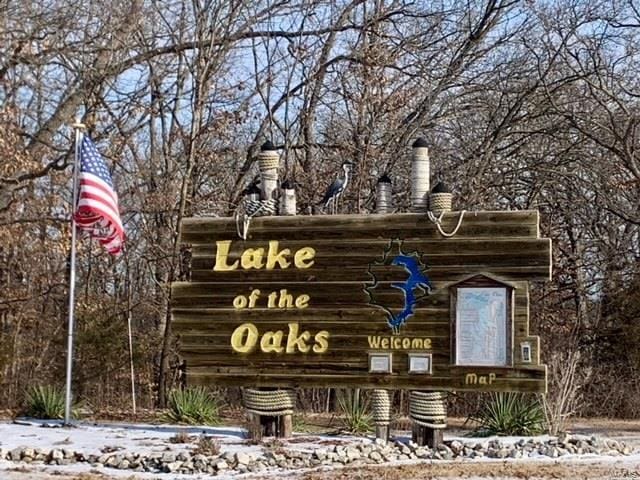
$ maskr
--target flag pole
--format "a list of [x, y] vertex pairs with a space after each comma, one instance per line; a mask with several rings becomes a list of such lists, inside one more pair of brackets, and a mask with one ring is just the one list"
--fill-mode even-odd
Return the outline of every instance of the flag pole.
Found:
[[132, 302], [131, 279], [131, 273], [129, 269], [128, 274], [127, 303], [127, 321], [128, 333], [129, 349], [130, 371], [131, 389], [133, 413], [135, 416], [136, 412], [136, 400], [135, 379], [134, 364], [132, 338]]
[[73, 170], [73, 183], [71, 213], [71, 244], [70, 265], [69, 288], [68, 321], [67, 351], [66, 374], [65, 406], [64, 421], [64, 425], [71, 425], [71, 411], [72, 397], [71, 390], [72, 376], [73, 354], [74, 317], [75, 297], [75, 274], [76, 252], [76, 223], [74, 217], [77, 202], [78, 188], [78, 173], [80, 169], [80, 152], [83, 134], [83, 130], [87, 127], [78, 121], [73, 126], [75, 130], [75, 146]]

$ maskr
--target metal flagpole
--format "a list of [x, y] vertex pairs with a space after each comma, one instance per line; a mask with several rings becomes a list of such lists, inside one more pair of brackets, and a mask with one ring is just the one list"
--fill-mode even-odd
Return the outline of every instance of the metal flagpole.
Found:
[[68, 321], [67, 362], [66, 367], [66, 384], [64, 425], [70, 425], [71, 417], [71, 408], [72, 400], [71, 391], [73, 351], [74, 317], [75, 295], [75, 274], [76, 252], [76, 224], [74, 217], [77, 202], [78, 188], [78, 175], [80, 168], [80, 152], [83, 134], [84, 125], [78, 122], [73, 125], [75, 130], [75, 147], [73, 173], [73, 187], [71, 213], [71, 230], [72, 234], [71, 243], [70, 269], [69, 290]]
[[133, 414], [136, 415], [136, 401], [135, 382], [135, 378], [133, 356], [132, 340], [131, 319], [131, 312], [129, 312], [128, 317], [128, 327], [129, 343], [130, 365], [131, 386]]
[[132, 400], [133, 414], [136, 415], [136, 402], [135, 381], [134, 364], [133, 357], [132, 334], [131, 319], [132, 315], [131, 298], [132, 300], [131, 287], [131, 274], [129, 270], [128, 279], [128, 290], [127, 294], [128, 298], [128, 309], [127, 318], [128, 330], [129, 350], [130, 368], [131, 386]]

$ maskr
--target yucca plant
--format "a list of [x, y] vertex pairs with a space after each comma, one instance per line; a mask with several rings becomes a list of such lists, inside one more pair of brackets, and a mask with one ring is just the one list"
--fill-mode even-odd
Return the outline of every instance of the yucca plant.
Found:
[[544, 432], [544, 411], [538, 400], [518, 393], [504, 393], [492, 393], [487, 402], [483, 404], [475, 415], [470, 416], [469, 420], [477, 423], [478, 427], [473, 431], [473, 435], [485, 436], [496, 435], [535, 435]]
[[192, 387], [184, 389], [176, 389], [171, 391], [168, 396], [168, 411], [165, 417], [170, 421], [195, 425], [216, 425], [219, 421], [219, 412], [218, 404], [209, 391], [202, 387]]
[[369, 403], [361, 394], [360, 389], [351, 390], [338, 391], [338, 404], [342, 414], [342, 421], [346, 430], [353, 434], [358, 435], [367, 434], [372, 428], [372, 418], [369, 411]]
[[65, 411], [65, 397], [63, 391], [57, 387], [46, 385], [48, 386], [34, 386], [29, 388], [26, 393], [26, 400], [25, 415], [30, 417], [42, 419], [63, 419]]

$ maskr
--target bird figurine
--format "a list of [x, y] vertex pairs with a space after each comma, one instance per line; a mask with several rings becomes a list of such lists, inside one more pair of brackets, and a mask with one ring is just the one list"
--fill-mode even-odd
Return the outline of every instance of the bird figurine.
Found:
[[349, 161], [345, 161], [342, 165], [344, 175], [335, 179], [331, 185], [328, 188], [322, 200], [317, 205], [322, 205], [323, 209], [331, 207], [331, 213], [333, 214], [337, 213], [338, 201], [346, 189], [349, 183], [351, 172], [353, 167], [353, 163]]

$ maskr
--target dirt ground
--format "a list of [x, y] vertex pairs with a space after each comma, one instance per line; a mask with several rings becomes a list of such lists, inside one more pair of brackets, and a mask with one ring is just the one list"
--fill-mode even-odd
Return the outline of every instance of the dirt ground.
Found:
[[[562, 479], [583, 480], [627, 480], [640, 479], [640, 464], [633, 466], [626, 466], [587, 464], [564, 464], [556, 463], [542, 464], [538, 462], [512, 462], [508, 463], [486, 462], [484, 463], [459, 463], [408, 465], [389, 467], [347, 468], [307, 473], [294, 473], [289, 475], [249, 477], [242, 477], [248, 480], [272, 480], [276, 478], [284, 478], [288, 480], [438, 480], [453, 479], [476, 480], [519, 480], [523, 479], [536, 480]], [[47, 474], [21, 469], [2, 472], [2, 480], [133, 480], [137, 477], [112, 477], [99, 473], [79, 474], [66, 474], [62, 472]]]
[[380, 467], [364, 469], [344, 469], [337, 471], [310, 473], [296, 477], [302, 480], [417, 480], [460, 479], [474, 480], [486, 479], [499, 480], [532, 479], [570, 479], [580, 480], [594, 479], [605, 480], [640, 479], [640, 464], [633, 467], [625, 467], [590, 465], [562, 464], [548, 464], [542, 465], [538, 462], [504, 463], [485, 463], [463, 464], [457, 463], [422, 465], [410, 465], [391, 467]]

